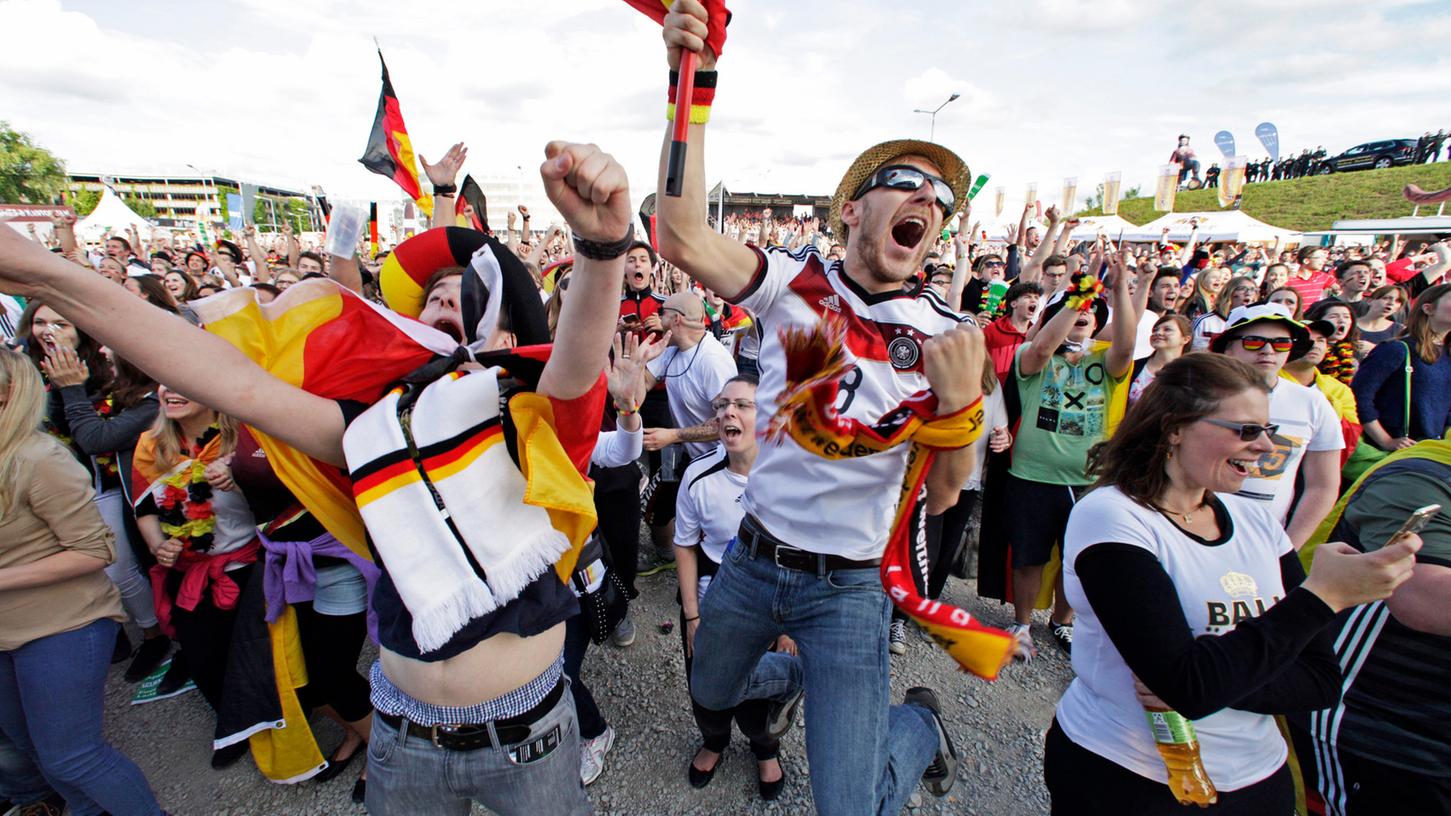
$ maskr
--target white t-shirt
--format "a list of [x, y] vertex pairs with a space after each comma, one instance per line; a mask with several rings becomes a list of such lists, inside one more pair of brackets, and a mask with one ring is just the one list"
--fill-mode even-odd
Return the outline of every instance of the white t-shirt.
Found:
[[683, 474], [677, 498], [674, 544], [681, 547], [699, 546], [708, 558], [719, 565], [731, 539], [736, 536], [744, 515], [740, 500], [748, 482], [747, 477], [729, 470], [726, 451], [718, 445], [712, 452], [691, 462]]
[[1162, 316], [1147, 308], [1139, 321], [1136, 332], [1135, 348], [1133, 358], [1138, 359], [1148, 356], [1154, 351], [1150, 341], [1150, 337], [1156, 324]]
[[983, 399], [984, 417], [983, 431], [971, 446], [974, 453], [973, 470], [963, 485], [962, 490], [981, 490], [988, 456], [988, 443], [993, 429], [1008, 424], [1008, 417], [1003, 395], [1004, 386], [1000, 385], [990, 394], [985, 394]]
[[[938, 295], [927, 288], [920, 296], [901, 291], [870, 294], [844, 275], [841, 261], [828, 262], [810, 245], [795, 253], [778, 248], [758, 253], [759, 268], [736, 301], [753, 312], [763, 329], [759, 359], [760, 385], [756, 391], [758, 434], [765, 432], [785, 382], [785, 357], [781, 342], [782, 328], [814, 326], [827, 314], [847, 320], [846, 355], [854, 367], [843, 379], [838, 409], [847, 417], [875, 423], [914, 393], [929, 388], [922, 366], [922, 344], [926, 338], [962, 324], [976, 328], [972, 320], [950, 310]], [[797, 548], [861, 561], [882, 557], [906, 464], [908, 444], [871, 456], [830, 460], [806, 450], [790, 439], [761, 445], [742, 504], [771, 534]]]
[[[726, 382], [737, 374], [736, 364], [728, 350], [708, 331], [696, 346], [684, 351], [672, 345], [647, 365], [651, 374], [665, 385], [670, 411], [678, 427], [685, 428], [700, 424], [716, 417], [711, 403], [720, 393]], [[690, 457], [697, 457], [709, 452], [716, 441], [684, 442]]]
[[[1133, 688], [1132, 673], [1102, 627], [1083, 590], [1075, 569], [1076, 557], [1093, 544], [1111, 542], [1140, 547], [1155, 555], [1173, 582], [1184, 614], [1194, 636], [1217, 636], [1233, 630], [1238, 620], [1260, 615], [1285, 595], [1278, 559], [1293, 548], [1280, 523], [1267, 512], [1266, 504], [1232, 495], [1220, 495], [1234, 529], [1228, 540], [1213, 547], [1192, 539], [1160, 513], [1137, 504], [1112, 486], [1094, 490], [1074, 506], [1064, 537], [1064, 583], [1066, 597], [1076, 613], [1072, 661], [1075, 677], [1057, 706], [1056, 717], [1065, 734], [1078, 745], [1148, 779], [1167, 784], [1166, 771]], [[1286, 746], [1271, 716], [1226, 708], [1194, 722], [1206, 771], [1218, 790], [1238, 790], [1269, 777], [1287, 758]]]
[[1275, 450], [1264, 454], [1251, 470], [1238, 495], [1268, 503], [1273, 516], [1284, 523], [1293, 499], [1297, 472], [1306, 451], [1338, 451], [1346, 447], [1338, 418], [1329, 402], [1319, 389], [1300, 385], [1279, 377], [1270, 396], [1270, 422], [1281, 427], [1274, 438]]

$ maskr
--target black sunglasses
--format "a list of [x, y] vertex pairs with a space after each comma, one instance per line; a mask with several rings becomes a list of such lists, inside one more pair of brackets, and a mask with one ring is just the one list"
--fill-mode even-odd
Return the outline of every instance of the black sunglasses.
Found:
[[1224, 428], [1237, 431], [1240, 440], [1248, 442], [1253, 441], [1263, 434], [1272, 439], [1281, 427], [1277, 424], [1269, 424], [1263, 425], [1248, 423], [1238, 423], [1230, 421], [1203, 417], [1201, 421]]
[[944, 180], [918, 168], [907, 165], [889, 165], [877, 169], [856, 191], [850, 200], [857, 200], [874, 188], [881, 187], [900, 190], [916, 191], [929, 181], [932, 185], [937, 202], [944, 212], [944, 216], [950, 216], [955, 208], [955, 196], [949, 184]]

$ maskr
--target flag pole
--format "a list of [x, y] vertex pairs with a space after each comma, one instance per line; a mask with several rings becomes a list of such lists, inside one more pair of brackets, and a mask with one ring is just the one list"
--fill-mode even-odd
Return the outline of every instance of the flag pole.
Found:
[[682, 49], [678, 77], [672, 138], [668, 159], [665, 190], [667, 196], [680, 197], [682, 193], [687, 147], [688, 130], [694, 90], [694, 77], [698, 58], [694, 52]]

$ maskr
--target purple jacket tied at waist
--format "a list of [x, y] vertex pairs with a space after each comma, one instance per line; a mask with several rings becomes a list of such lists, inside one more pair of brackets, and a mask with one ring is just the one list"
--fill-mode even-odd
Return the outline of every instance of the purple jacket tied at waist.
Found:
[[[275, 541], [259, 531], [260, 541], [265, 551], [264, 574], [264, 592], [266, 600], [266, 619], [268, 623], [275, 622], [282, 612], [285, 605], [315, 600], [316, 574], [313, 559], [315, 555], [343, 559], [359, 571], [365, 580], [370, 600], [380, 572], [376, 565], [354, 552], [331, 535], [326, 533], [309, 541]], [[376, 618], [369, 603], [368, 624], [370, 637], [376, 642]]]

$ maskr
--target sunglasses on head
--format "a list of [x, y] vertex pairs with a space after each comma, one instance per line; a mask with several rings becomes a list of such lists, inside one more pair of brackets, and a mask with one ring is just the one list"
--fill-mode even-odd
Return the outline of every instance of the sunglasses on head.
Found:
[[1253, 335], [1245, 335], [1236, 338], [1246, 351], [1258, 351], [1269, 345], [1275, 353], [1286, 353], [1292, 350], [1294, 343], [1293, 338], [1286, 337], [1282, 338], [1270, 338]]
[[955, 196], [949, 184], [941, 178], [909, 165], [889, 165], [877, 169], [856, 191], [851, 200], [857, 200], [874, 188], [883, 187], [899, 190], [915, 191], [930, 182], [936, 195], [937, 204], [943, 209], [945, 216], [950, 216], [955, 208]]
[[1236, 431], [1240, 439], [1247, 442], [1256, 440], [1262, 433], [1272, 439], [1281, 427], [1277, 424], [1267, 424], [1263, 425], [1250, 423], [1241, 423], [1211, 418], [1202, 418], [1201, 421], [1224, 428]]

